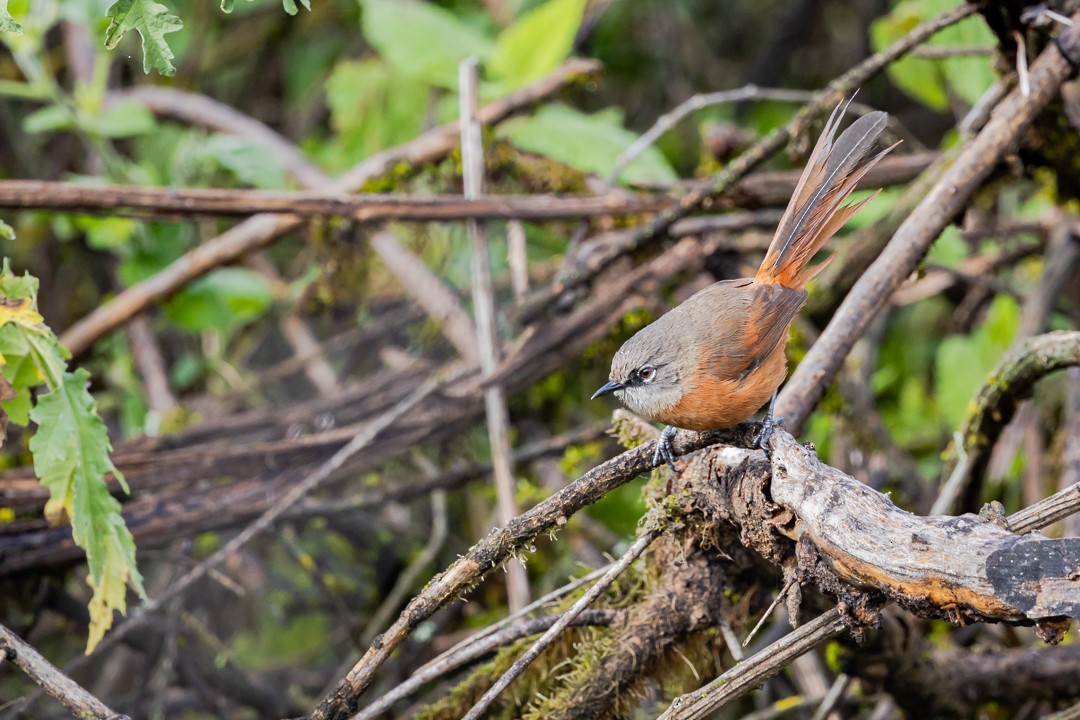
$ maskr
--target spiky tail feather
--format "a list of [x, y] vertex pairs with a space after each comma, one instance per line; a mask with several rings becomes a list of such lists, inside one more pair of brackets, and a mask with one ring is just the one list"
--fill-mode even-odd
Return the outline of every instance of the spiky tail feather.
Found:
[[842, 104], [834, 110], [821, 134], [782, 218], [765, 258], [756, 274], [755, 282], [781, 285], [797, 289], [803, 288], [832, 258], [812, 267], [806, 267], [818, 250], [872, 197], [851, 205], [842, 205], [852, 192], [858, 182], [894, 145], [868, 158], [868, 153], [887, 124], [887, 113], [871, 112], [858, 119], [833, 142], [834, 135], [847, 107]]

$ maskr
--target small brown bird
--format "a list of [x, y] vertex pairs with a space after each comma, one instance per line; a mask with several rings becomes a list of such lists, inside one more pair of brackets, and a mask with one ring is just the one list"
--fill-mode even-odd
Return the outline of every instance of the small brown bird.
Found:
[[[785, 348], [791, 321], [807, 299], [806, 285], [829, 261], [807, 267], [814, 254], [869, 200], [843, 205], [859, 180], [893, 147], [888, 148], [871, 157], [867, 155], [888, 122], [885, 112], [872, 112], [858, 119], [833, 142], [844, 109], [838, 107], [831, 115], [811, 155], [763, 261], [755, 277], [720, 281], [702, 290], [627, 340], [613, 358], [608, 382], [593, 395], [593, 399], [613, 392], [633, 412], [667, 425], [658, 444], [656, 462], [662, 457], [672, 464], [675, 458], [670, 443], [678, 428], [703, 431], [731, 427], [747, 419], [774, 395], [786, 376]], [[757, 444], [763, 448], [774, 425], [771, 402]]]

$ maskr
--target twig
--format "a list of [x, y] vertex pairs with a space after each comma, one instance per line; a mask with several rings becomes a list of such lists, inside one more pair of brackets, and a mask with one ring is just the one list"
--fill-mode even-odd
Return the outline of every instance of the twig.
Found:
[[[482, 538], [471, 550], [434, 579], [405, 609], [395, 622], [365, 654], [333, 692], [322, 701], [312, 714], [313, 720], [342, 719], [356, 711], [359, 696], [370, 684], [376, 671], [416, 627], [452, 599], [510, 558], [512, 554], [541, 534], [562, 526], [572, 514], [638, 475], [656, 466], [652, 458], [656, 442], [647, 442], [598, 466], [499, 529]], [[674, 450], [678, 456], [718, 442], [747, 445], [755, 435], [757, 425], [747, 425], [728, 430], [706, 433], [681, 432], [674, 438]]]
[[[155, 275], [130, 287], [80, 320], [61, 335], [61, 343], [75, 355], [81, 354], [97, 339], [115, 329], [137, 314], [215, 268], [234, 261], [246, 254], [270, 244], [279, 236], [298, 227], [302, 220], [294, 215], [256, 215], [190, 251]], [[369, 179], [383, 174], [399, 163], [423, 164], [443, 156], [457, 146], [458, 126], [455, 122], [428, 131], [406, 144], [373, 155], [352, 168], [335, 182], [333, 189], [339, 192], [351, 192], [362, 186]], [[486, 105], [478, 114], [482, 123], [493, 124], [547, 97], [568, 83], [595, 72], [599, 64], [586, 60], [572, 60], [557, 68], [551, 75], [502, 99]]]
[[0, 625], [0, 655], [19, 667], [47, 693], [61, 702], [67, 709], [80, 718], [97, 718], [101, 720], [128, 720], [127, 716], [116, 713], [54, 666], [32, 647], [5, 626]]
[[[1064, 491], [1072, 487], [1080, 497], [1080, 368], [1070, 368], [1068, 371], [1064, 404], [1064, 417], [1062, 425], [1063, 446], [1061, 454], [1062, 469], [1059, 480], [1059, 487]], [[1065, 522], [1065, 536], [1080, 537], [1080, 517], [1072, 517]]]
[[[464, 640], [411, 673], [410, 677], [357, 713], [352, 720], [370, 720], [386, 712], [397, 702], [415, 692], [426, 684], [499, 647], [521, 638], [547, 629], [561, 618], [561, 614], [531, 619], [523, 622], [516, 622], [527, 614], [540, 608], [598, 578], [608, 571], [611, 566], [607, 565], [569, 583], [534, 601], [524, 608]], [[595, 624], [597, 619], [613, 611], [599, 610], [586, 610], [576, 619], [583, 624]]]
[[542, 194], [528, 195], [478, 195], [467, 198], [451, 195], [381, 194], [354, 194], [336, 185], [326, 189], [297, 191], [224, 188], [173, 188], [124, 185], [87, 185], [68, 182], [31, 180], [2, 180], [0, 184], [0, 208], [39, 209], [163, 219], [186, 220], [217, 217], [244, 217], [261, 213], [291, 216], [295, 219], [318, 217], [344, 217], [361, 223], [394, 222], [431, 222], [473, 219], [484, 220], [555, 220], [595, 217], [638, 215], [657, 211], [669, 205], [671, 200], [657, 195], [632, 195], [625, 193], [590, 196]]
[[746, 648], [769, 617], [770, 617], [774, 609], [778, 606], [780, 602], [786, 595], [795, 581], [790, 579], [782, 588], [762, 615], [758, 622], [747, 636], [742, 643], [742, 647]]
[[958, 445], [952, 445], [953, 459], [942, 468], [941, 478], [948, 478], [931, 510], [931, 514], [945, 514], [950, 512], [959, 498], [966, 493], [971, 477], [981, 475], [991, 448], [1002, 430], [1012, 418], [1021, 401], [1030, 396], [1035, 383], [1044, 376], [1061, 369], [1080, 365], [1080, 331], [1067, 332], [1059, 331], [1030, 338], [1007, 355], [991, 372], [986, 382], [978, 391], [959, 432], [963, 453], [958, 452]]
[[507, 252], [512, 291], [516, 302], [520, 302], [529, 291], [529, 278], [526, 235], [524, 225], [520, 220], [512, 220], [507, 223], [506, 229], [508, 245]]
[[[750, 84], [737, 89], [695, 95], [659, 117], [652, 126], [620, 154], [606, 179], [607, 185], [615, 185], [626, 167], [630, 163], [667, 132], [689, 115], [702, 109], [718, 105], [756, 101], [770, 101], [794, 103], [806, 103], [815, 101], [815, 94], [810, 91], [769, 88], [765, 88]], [[871, 111], [868, 106], [858, 103], [852, 103], [849, 108], [855, 113], [861, 115]]]
[[842, 633], [845, 628], [840, 610], [832, 609], [800, 627], [729, 670], [699, 690], [677, 697], [661, 716], [659, 720], [702, 720], [721, 707], [745, 694], [779, 672], [796, 658]]
[[828, 692], [824, 697], [813, 715], [811, 720], [825, 720], [832, 714], [834, 709], [840, 704], [853, 678], [843, 673], [837, 676]]
[[1017, 534], [1025, 534], [1048, 526], [1060, 520], [1080, 512], [1080, 484], [1075, 484], [1059, 491], [1035, 504], [1029, 506], [1011, 515], [1007, 518], [1010, 530]]
[[[903, 223], [880, 256], [862, 276], [842, 303], [827, 328], [792, 375], [780, 396], [777, 411], [793, 431], [800, 432], [809, 413], [824, 393], [850, 349], [885, 305], [889, 297], [910, 274], [946, 225], [966, 204], [980, 183], [985, 179], [1042, 107], [1053, 97], [1071, 69], [1057, 48], [1052, 45], [1039, 56], [1031, 71], [1032, 93], [1026, 97], [1015, 90], [1002, 102], [981, 132], [961, 150], [956, 160]], [[1080, 51], [1080, 32], [1074, 27], [1061, 33], [1057, 42], [1071, 52]]]
[[[170, 388], [164, 361], [149, 322], [146, 318], [140, 317], [130, 324], [128, 330], [129, 347], [133, 360], [143, 378], [149, 410], [160, 420], [161, 415], [176, 407], [177, 401]], [[146, 430], [147, 433], [153, 435], [158, 433]]]
[[542, 295], [533, 302], [534, 311], [549, 304], [553, 299], [574, 288], [587, 282], [621, 256], [635, 252], [665, 233], [675, 221], [700, 208], [708, 209], [716, 197], [725, 192], [744, 176], [801, 133], [807, 124], [821, 109], [833, 107], [888, 65], [940, 30], [969, 16], [977, 9], [972, 4], [962, 4], [924, 23], [889, 47], [868, 58], [829, 84], [789, 122], [758, 141], [724, 169], [679, 199], [675, 205], [662, 211], [650, 222], [637, 229], [620, 245], [594, 257], [586, 268], [575, 268], [560, 278]]
[[286, 493], [241, 532], [170, 586], [168, 590], [149, 602], [108, 634], [98, 645], [92, 654], [84, 656], [67, 667], [69, 672], [85, 664], [91, 658], [98, 658], [103, 651], [113, 646], [145, 622], [174, 598], [180, 595], [228, 557], [243, 547], [261, 532], [268, 528], [300, 499], [326, 481], [352, 457], [444, 383], [456, 379], [453, 373], [445, 377], [433, 376], [419, 386], [401, 401], [367, 425], [349, 442]]
[[[465, 222], [471, 242], [472, 295], [481, 371], [485, 380], [490, 378], [498, 368], [500, 361], [490, 254], [485, 225], [474, 219]], [[510, 420], [505, 392], [499, 383], [487, 383], [483, 390], [484, 402], [497, 503], [497, 516], [501, 524], [506, 524], [518, 514], [514, 476], [514, 469], [509, 436]], [[478, 60], [470, 57], [459, 64], [459, 121], [461, 129], [461, 143], [464, 193], [466, 200], [478, 198], [484, 191], [484, 162], [481, 127], [478, 117]], [[507, 568], [508, 603], [512, 612], [529, 604], [528, 578], [523, 564], [511, 563]]]
[[641, 536], [627, 551], [579, 600], [520, 657], [472, 707], [462, 720], [477, 720], [480, 716], [492, 703], [555, 639], [573, 620], [605, 591], [617, 577], [629, 567], [659, 535], [659, 530], [652, 529]]
[[911, 56], [926, 59], [945, 59], [959, 57], [979, 57], [992, 56], [995, 51], [992, 47], [972, 46], [923, 46], [912, 49]]

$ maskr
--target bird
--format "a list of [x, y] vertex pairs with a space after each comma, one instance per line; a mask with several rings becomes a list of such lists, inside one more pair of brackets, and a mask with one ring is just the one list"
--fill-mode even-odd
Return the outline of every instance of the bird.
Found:
[[832, 256], [815, 265], [808, 265], [819, 249], [877, 193], [859, 202], [845, 204], [860, 179], [896, 145], [870, 155], [889, 119], [882, 111], [866, 112], [835, 138], [847, 106], [843, 102], [833, 110], [807, 162], [755, 277], [723, 280], [706, 287], [636, 333], [621, 346], [612, 359], [608, 382], [593, 393], [592, 400], [613, 392], [623, 405], [647, 419], [665, 424], [653, 459], [657, 466], [663, 458], [674, 469], [672, 441], [679, 429], [702, 431], [732, 427], [748, 419], [768, 402], [768, 408], [754, 447], [764, 448], [777, 422], [773, 415], [777, 391], [787, 376], [786, 346], [791, 322], [807, 299], [806, 284], [831, 262]]

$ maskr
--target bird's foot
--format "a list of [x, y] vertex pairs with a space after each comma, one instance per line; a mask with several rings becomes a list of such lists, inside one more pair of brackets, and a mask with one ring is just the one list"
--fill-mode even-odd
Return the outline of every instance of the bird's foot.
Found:
[[775, 428], [784, 426], [784, 422], [783, 418], [774, 416], [774, 411], [777, 395], [778, 394], [774, 391], [765, 415], [761, 423], [761, 427], [753, 443], [753, 448], [763, 450], [768, 458], [770, 454], [768, 447], [768, 442]]
[[666, 462], [672, 471], [676, 471], [675, 463], [676, 457], [672, 444], [672, 441], [678, 432], [678, 428], [671, 426], [665, 426], [660, 435], [657, 441], [653, 461], [655, 465], [659, 465], [662, 460]]

